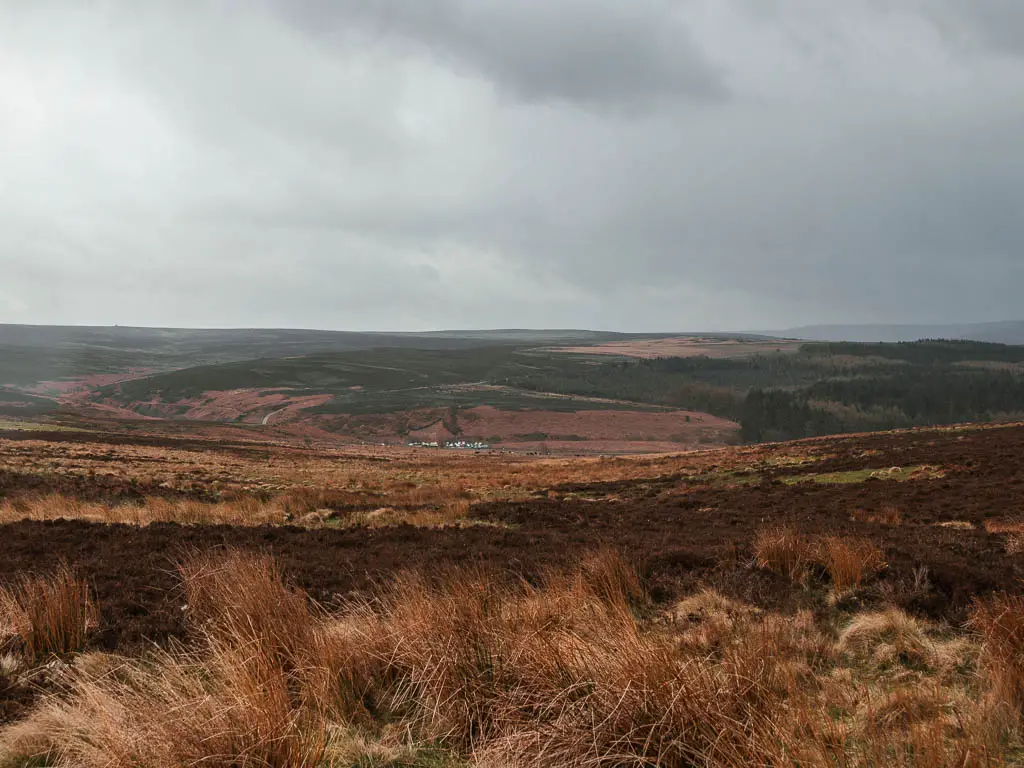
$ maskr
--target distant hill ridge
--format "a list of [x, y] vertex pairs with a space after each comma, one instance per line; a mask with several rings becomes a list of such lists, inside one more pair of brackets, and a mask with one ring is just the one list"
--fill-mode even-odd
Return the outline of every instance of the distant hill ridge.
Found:
[[912, 341], [931, 338], [953, 339], [1018, 345], [1024, 344], [1024, 321], [995, 322], [967, 324], [903, 325], [869, 324], [838, 324], [808, 325], [777, 332], [777, 335], [789, 338], [829, 341], [872, 342], [889, 342]]

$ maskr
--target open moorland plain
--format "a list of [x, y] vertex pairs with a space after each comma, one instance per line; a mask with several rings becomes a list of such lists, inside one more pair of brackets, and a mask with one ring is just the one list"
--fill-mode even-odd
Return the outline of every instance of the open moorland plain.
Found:
[[0, 431], [0, 766], [494, 766], [999, 765], [1020, 762], [1024, 687], [1024, 424], [919, 429], [641, 456], [564, 457], [319, 444], [227, 425], [216, 435], [204, 425], [124, 429], [125, 421], [58, 429], [24, 421]]

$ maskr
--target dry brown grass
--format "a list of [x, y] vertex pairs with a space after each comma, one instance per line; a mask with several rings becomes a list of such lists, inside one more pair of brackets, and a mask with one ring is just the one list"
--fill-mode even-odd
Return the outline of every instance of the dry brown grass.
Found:
[[868, 578], [883, 570], [886, 564], [883, 554], [877, 546], [865, 539], [840, 536], [823, 536], [811, 537], [784, 526], [760, 530], [753, 541], [755, 564], [759, 567], [787, 577], [797, 583], [806, 581], [813, 567], [821, 568], [828, 576], [834, 590], [841, 593], [859, 586]]
[[256, 649], [236, 648], [213, 643], [201, 655], [161, 653], [142, 661], [107, 659], [75, 667], [66, 674], [65, 694], [48, 698], [30, 718], [9, 730], [2, 739], [9, 752], [45, 758], [48, 765], [92, 767], [137, 766], [172, 768], [179, 766], [262, 766], [280, 768], [319, 766], [327, 740], [318, 722], [308, 722], [294, 704], [288, 677], [273, 659]]
[[[470, 519], [470, 501], [464, 492], [434, 489], [425, 490], [406, 489], [400, 494], [378, 497], [377, 501], [382, 506], [372, 507], [373, 497], [353, 495], [321, 488], [305, 488], [266, 501], [246, 496], [228, 501], [212, 502], [190, 499], [172, 500], [160, 497], [151, 497], [139, 502], [109, 503], [87, 502], [58, 493], [0, 501], [0, 523], [33, 520], [77, 519], [94, 522], [148, 525], [157, 522], [169, 522], [185, 525], [243, 525], [290, 524], [308, 527], [382, 527], [405, 524], [427, 527], [459, 526], [480, 523]], [[393, 506], [384, 505], [385, 498]], [[436, 495], [450, 492], [452, 496]]]
[[[59, 517], [145, 525], [156, 521], [244, 525], [289, 523], [313, 527], [361, 525], [373, 527], [406, 523], [430, 527], [477, 524], [467, 512], [473, 503], [501, 500], [515, 501], [568, 484], [707, 476], [782, 464], [804, 464], [822, 458], [820, 449], [810, 446], [763, 446], [652, 456], [538, 458], [510, 455], [489, 455], [396, 448], [320, 446], [314, 451], [280, 443], [252, 442], [258, 450], [232, 450], [211, 439], [206, 449], [88, 442], [9, 441], [0, 446], [0, 461], [12, 476], [25, 476], [25, 488], [50, 487], [69, 488], [91, 486], [125, 490], [133, 498], [141, 490], [153, 496], [149, 500], [102, 504], [61, 497], [9, 498], [0, 503], [0, 522]], [[686, 480], [664, 491], [669, 496], [685, 492]], [[161, 497], [185, 496], [203, 501], [165, 501]]]
[[98, 622], [97, 609], [90, 596], [88, 584], [80, 578], [65, 563], [50, 574], [23, 577], [10, 586], [0, 590], [0, 638], [4, 645], [11, 646], [29, 663], [36, 664], [50, 656], [67, 654], [83, 649], [90, 629]]
[[939, 527], [957, 530], [974, 530], [974, 525], [971, 521], [951, 520], [949, 521], [944, 521], [934, 524]]
[[753, 544], [756, 566], [789, 578], [795, 582], [803, 580], [806, 576], [809, 568], [813, 561], [814, 547], [810, 538], [787, 527], [764, 528], [756, 536]]
[[935, 647], [927, 636], [925, 627], [917, 620], [897, 608], [890, 608], [883, 611], [858, 614], [849, 625], [844, 628], [839, 637], [839, 648], [861, 662], [867, 663], [877, 668], [887, 668], [897, 664], [920, 668], [936, 666]]
[[[224, 499], [225, 508], [209, 510], [211, 522], [248, 523], [253, 515], [235, 513], [233, 499], [270, 499], [263, 503], [270, 522], [297, 519], [320, 510], [372, 510], [389, 507], [400, 514], [438, 513], [450, 503], [524, 499], [536, 491], [571, 483], [612, 481], [696, 474], [723, 459], [723, 454], [711, 451], [669, 456], [631, 456], [600, 458], [545, 458], [370, 447], [318, 446], [316, 452], [276, 443], [252, 442], [258, 451], [219, 450], [218, 440], [211, 440], [207, 449], [82, 442], [69, 443], [27, 440], [0, 444], [0, 459], [8, 473], [34, 479], [120, 483], [161, 495], [187, 494], [209, 500]], [[14, 503], [0, 504], [0, 521], [58, 516], [105, 520], [109, 512], [97, 504], [57, 503], [26, 511]], [[135, 519], [131, 504], [112, 505], [110, 522], [145, 522], [156, 519], [176, 519], [173, 509]], [[728, 459], [746, 465], [750, 457], [775, 454], [779, 449], [731, 449]], [[195, 515], [187, 510], [182, 513], [184, 521]], [[437, 524], [435, 515], [427, 524]]]
[[1017, 595], [1001, 594], [976, 602], [969, 623], [981, 637], [981, 667], [991, 693], [997, 703], [1013, 714], [1014, 721], [1019, 722], [1024, 712], [1024, 597]]
[[983, 524], [986, 531], [990, 533], [1017, 534], [1024, 534], [1024, 518], [1018, 515], [1015, 515], [1003, 518], [990, 518], [985, 520]]
[[14, 729], [5, 740], [19, 751], [46, 756], [60, 766], [223, 766], [310, 767], [320, 765], [328, 747], [324, 722], [308, 713], [300, 693], [307, 654], [314, 645], [316, 625], [304, 595], [286, 588], [271, 558], [235, 552], [191, 556], [180, 566], [190, 621], [203, 640], [199, 649], [162, 652], [141, 660], [97, 659], [78, 664], [67, 673], [64, 694], [47, 700], [32, 718]]
[[878, 573], [887, 566], [882, 551], [869, 540], [838, 536], [823, 536], [816, 540], [813, 549], [813, 556], [816, 562], [825, 568], [834, 589], [841, 592], [860, 586], [865, 579]]
[[62, 494], [49, 494], [41, 496], [0, 501], [0, 524], [27, 519], [36, 520], [75, 519], [95, 522], [145, 525], [156, 522], [172, 522], [184, 525], [227, 524], [238, 525], [255, 525], [285, 522], [285, 512], [276, 503], [265, 503], [250, 497], [237, 500], [215, 503], [189, 499], [171, 500], [159, 497], [148, 498], [138, 503], [127, 502], [115, 504], [83, 501]]
[[[996, 764], [992, 752], [1009, 731], [996, 732], [969, 675], [945, 676], [933, 671], [950, 664], [928, 626], [894, 610], [860, 616], [835, 639], [810, 611], [784, 616], [759, 611], [707, 589], [680, 603], [671, 622], [642, 619], [649, 606], [636, 572], [613, 552], [603, 550], [567, 572], [551, 572], [536, 585], [498, 580], [476, 571], [404, 575], [371, 598], [350, 603], [330, 617], [286, 586], [269, 558], [232, 552], [192, 557], [180, 567], [197, 645], [132, 661], [86, 654], [68, 672], [61, 692], [46, 699], [27, 720], [0, 733], [0, 763], [34, 758], [62, 767], [209, 766], [415, 765], [423, 743], [441, 747], [434, 765], [517, 766], [647, 766], [729, 768], [752, 765], [851, 766], [968, 766]], [[1016, 633], [1005, 629], [1005, 603], [983, 609], [975, 623], [986, 638], [1007, 638], [1012, 654], [993, 644], [990, 659], [1016, 658]]]
[[[723, 765], [753, 760], [779, 747], [773, 738], [774, 726], [760, 705], [775, 667], [770, 663], [745, 663], [745, 657], [730, 658], [713, 665], [680, 653], [672, 634], [648, 631], [632, 615], [636, 582], [625, 565], [604, 552], [581, 568], [582, 576], [554, 574], [540, 587], [505, 587], [486, 578], [446, 578], [436, 587], [416, 578], [401, 581], [375, 606], [363, 605], [336, 630], [347, 668], [364, 670], [358, 681], [349, 680], [346, 687], [395, 712], [411, 710], [417, 730], [427, 738], [442, 739], [474, 753], [482, 765], [684, 764], [698, 754]], [[373, 660], [386, 663], [388, 673], [373, 669]], [[368, 660], [353, 664], [352, 658], [369, 650]]]
[[878, 510], [870, 510], [858, 509], [853, 512], [851, 516], [854, 521], [874, 524], [891, 527], [899, 527], [902, 523], [902, 512], [896, 505], [890, 504], [886, 504], [881, 506]]
[[1002, 518], [991, 518], [984, 521], [984, 529], [989, 533], [1006, 535], [1005, 549], [1008, 554], [1019, 554], [1024, 553], [1024, 517], [1018, 514]]
[[189, 620], [203, 631], [206, 638], [222, 647], [258, 649], [286, 666], [295, 666], [302, 654], [310, 647], [314, 632], [314, 621], [307, 598], [304, 594], [285, 585], [274, 559], [266, 555], [229, 550], [225, 552], [206, 552], [186, 558], [178, 567], [182, 577]]
[[757, 609], [749, 605], [727, 597], [716, 590], [711, 588], [703, 588], [676, 603], [671, 612], [672, 619], [677, 622], [683, 621], [700, 623], [717, 618], [731, 618], [761, 613]]
[[897, 731], [906, 734], [910, 729], [920, 728], [922, 724], [937, 724], [946, 729], [956, 729], [959, 725], [957, 714], [970, 708], [968, 702], [962, 697], [954, 695], [947, 688], [926, 682], [917, 682], [913, 685], [898, 687], [887, 692], [877, 699], [869, 699], [865, 702], [861, 714], [865, 721], [861, 726], [864, 731], [877, 733]]

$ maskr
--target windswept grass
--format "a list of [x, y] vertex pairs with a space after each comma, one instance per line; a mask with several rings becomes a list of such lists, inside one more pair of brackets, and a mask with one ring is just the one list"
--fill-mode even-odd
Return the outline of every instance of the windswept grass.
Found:
[[350, 602], [331, 616], [285, 585], [272, 559], [235, 552], [196, 555], [182, 563], [181, 574], [196, 643], [132, 660], [86, 653], [67, 671], [57, 692], [45, 698], [28, 718], [0, 732], [0, 764], [96, 767], [257, 766], [264, 768], [343, 766], [665, 766], [669, 768], [763, 766], [977, 766], [1001, 764], [1000, 751], [1013, 743], [1014, 730], [990, 715], [992, 704], [1020, 700], [1019, 649], [1010, 614], [1018, 607], [1005, 600], [980, 605], [974, 622], [985, 642], [985, 683], [969, 673], [945, 674], [970, 641], [960, 638], [957, 653], [932, 636], [937, 631], [895, 611], [858, 616], [837, 638], [810, 611], [788, 616], [765, 613], [706, 589], [681, 602], [669, 623], [658, 619], [634, 570], [613, 552], [598, 552], [570, 571], [551, 571], [536, 584], [514, 583], [474, 571], [403, 575], [371, 597]]
[[95, 626], [98, 617], [96, 607], [90, 596], [88, 585], [65, 564], [48, 574], [36, 576], [24, 576], [10, 586], [0, 589], [0, 642], [16, 651], [29, 663], [38, 663], [50, 656], [72, 653], [84, 647], [89, 630]]
[[237, 525], [248, 526], [292, 524], [307, 527], [365, 527], [374, 528], [405, 524], [427, 527], [462, 526], [477, 524], [470, 516], [471, 503], [464, 492], [451, 489], [436, 490], [413, 487], [385, 496], [360, 495], [321, 488], [301, 488], [265, 500], [252, 496], [217, 502], [189, 499], [169, 499], [157, 496], [114, 504], [84, 501], [66, 495], [54, 494], [0, 501], [0, 523], [33, 520], [41, 521], [67, 519], [138, 525], [167, 522], [183, 525]]
[[755, 563], [759, 567], [789, 578], [795, 582], [803, 580], [813, 559], [813, 546], [811, 540], [806, 536], [786, 527], [763, 528], [756, 536], [753, 545], [755, 556]]
[[786, 527], [763, 528], [756, 536], [753, 543], [756, 566], [787, 577], [794, 582], [805, 582], [816, 567], [827, 575], [834, 591], [839, 594], [858, 587], [866, 580], [887, 566], [882, 551], [870, 541], [858, 538], [833, 535], [825, 536], [809, 536]]
[[829, 575], [832, 586], [838, 593], [861, 586], [864, 580], [884, 569], [886, 564], [882, 551], [870, 541], [853, 537], [831, 535], [819, 537], [815, 542], [813, 553], [815, 561], [821, 564]]
[[976, 602], [970, 621], [970, 626], [979, 633], [981, 640], [981, 661], [982, 669], [992, 691], [998, 700], [1013, 711], [1015, 720], [1019, 720], [1024, 713], [1024, 596], [1001, 594]]

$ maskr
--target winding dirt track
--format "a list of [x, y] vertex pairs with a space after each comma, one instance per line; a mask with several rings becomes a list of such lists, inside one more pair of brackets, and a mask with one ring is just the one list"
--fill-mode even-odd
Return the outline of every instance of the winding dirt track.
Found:
[[[145, 528], [66, 521], [46, 523], [25, 521], [0, 527], [0, 584], [26, 570], [43, 570], [66, 558], [93, 583], [103, 611], [102, 626], [94, 642], [99, 647], [125, 649], [149, 640], [162, 641], [185, 633], [173, 563], [183, 552], [225, 546], [269, 552], [278, 557], [290, 579], [328, 606], [352, 591], [372, 589], [374, 583], [401, 569], [476, 564], [499, 573], [529, 577], [597, 546], [612, 545], [637, 560], [656, 599], [668, 600], [704, 582], [759, 604], [785, 608], [794, 593], [781, 579], [751, 567], [750, 540], [765, 525], [786, 523], [809, 533], [837, 533], [868, 537], [883, 547], [889, 564], [878, 591], [910, 609], [934, 617], [961, 622], [973, 596], [999, 589], [1021, 591], [1024, 556], [1006, 553], [1006, 535], [986, 532], [984, 520], [1007, 520], [1024, 512], [1024, 427], [857, 436], [814, 443], [815, 450], [828, 457], [814, 465], [754, 468], [745, 475], [731, 463], [729, 482], [696, 481], [679, 475], [550, 489], [531, 500], [474, 505], [471, 516], [495, 524], [437, 531], [404, 526], [382, 529], [337, 529], [198, 527], [157, 524]], [[923, 465], [942, 466], [946, 475], [896, 482], [877, 479], [836, 485], [792, 481], [810, 473]], [[897, 506], [904, 520], [897, 527], [853, 520], [855, 510], [874, 512], [887, 505]], [[909, 586], [926, 573], [931, 587], [922, 591]], [[731, 454], [722, 451], [723, 470]]]

